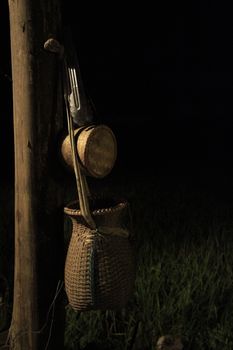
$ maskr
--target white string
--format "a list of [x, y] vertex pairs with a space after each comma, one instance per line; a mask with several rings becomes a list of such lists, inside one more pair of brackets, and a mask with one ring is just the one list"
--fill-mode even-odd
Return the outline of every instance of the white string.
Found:
[[[29, 332], [32, 334], [40, 334], [44, 331], [48, 324], [49, 320], [49, 316], [52, 309], [52, 318], [49, 330], [49, 335], [46, 343], [45, 350], [47, 350], [51, 338], [52, 328], [54, 322], [55, 304], [56, 300], [62, 289], [64, 284], [64, 282], [59, 280], [57, 286], [55, 295], [50, 305], [47, 313], [45, 322], [41, 328], [39, 330]], [[8, 346], [10, 342], [11, 346], [13, 346], [13, 345], [18, 338], [23, 336], [30, 333], [28, 332], [30, 331], [22, 331], [15, 335], [14, 338], [11, 338], [12, 329], [11, 331], [12, 326], [11, 324], [5, 346]]]

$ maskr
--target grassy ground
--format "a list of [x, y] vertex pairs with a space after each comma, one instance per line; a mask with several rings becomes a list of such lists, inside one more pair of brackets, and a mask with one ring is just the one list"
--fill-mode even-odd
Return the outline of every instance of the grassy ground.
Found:
[[[85, 349], [140, 350], [155, 349], [155, 344], [159, 336], [169, 334], [181, 336], [186, 349], [195, 350], [233, 350], [233, 335], [232, 331], [233, 317], [233, 183], [232, 171], [217, 169], [199, 169], [193, 170], [178, 171], [165, 169], [158, 172], [143, 174], [123, 170], [119, 173], [110, 175], [107, 179], [89, 181], [91, 190], [126, 197], [130, 203], [133, 220], [133, 231], [136, 239], [137, 271], [134, 292], [126, 308], [117, 312], [109, 311], [99, 311], [75, 313], [67, 305], [67, 316], [65, 334], [66, 350]], [[66, 218], [65, 222], [67, 245], [69, 240], [70, 224]], [[8, 220], [12, 207], [4, 211], [4, 220]], [[67, 200], [74, 200], [74, 192], [67, 191]], [[4, 252], [6, 242], [1, 239], [1, 247]], [[2, 220], [2, 227], [9, 226]], [[7, 257], [12, 256], [10, 247]]]
[[[152, 175], [129, 173], [124, 176], [113, 176], [105, 185], [104, 181], [99, 184], [99, 190], [123, 195], [130, 201], [132, 213], [137, 255], [137, 272], [134, 293], [126, 308], [117, 312], [109, 311], [99, 311], [75, 313], [67, 306], [66, 339], [66, 349], [92, 349], [91, 344], [102, 349], [131, 349], [138, 350], [155, 349], [155, 344], [159, 336], [169, 334], [181, 336], [186, 349], [214, 349], [229, 350], [233, 348], [233, 336], [232, 332], [233, 314], [233, 200], [231, 178], [230, 174], [221, 172], [221, 169], [204, 170], [198, 169], [196, 175], [191, 172], [176, 174], [165, 171]], [[93, 186], [98, 189], [94, 181]]]

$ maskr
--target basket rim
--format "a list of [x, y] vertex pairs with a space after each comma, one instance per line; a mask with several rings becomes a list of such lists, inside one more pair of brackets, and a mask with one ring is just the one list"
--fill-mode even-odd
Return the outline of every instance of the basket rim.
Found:
[[[96, 216], [103, 215], [110, 212], [115, 212], [123, 209], [124, 208], [128, 207], [129, 204], [127, 200], [125, 199], [119, 198], [121, 199], [111, 198], [114, 200], [118, 202], [118, 203], [112, 206], [105, 208], [96, 209], [92, 211], [91, 212], [92, 215]], [[77, 203], [78, 203], [78, 200], [75, 200], [70, 202], [64, 207], [64, 213], [73, 216], [82, 216], [81, 211], [80, 209], [73, 209], [69, 207], [72, 206]], [[108, 198], [103, 198], [106, 199], [110, 199]]]

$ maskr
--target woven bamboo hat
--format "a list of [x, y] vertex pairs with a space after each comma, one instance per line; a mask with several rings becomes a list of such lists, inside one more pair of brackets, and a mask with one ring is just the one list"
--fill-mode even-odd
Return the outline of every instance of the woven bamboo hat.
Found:
[[[117, 144], [115, 136], [112, 130], [107, 126], [102, 124], [100, 125], [93, 125], [86, 127], [80, 127], [74, 131], [76, 145], [81, 166], [87, 176], [88, 175], [97, 178], [102, 178], [108, 175], [111, 171], [115, 163], [117, 155]], [[69, 135], [63, 140], [61, 150], [62, 156], [65, 162], [69, 167], [69, 168], [73, 169], [73, 161], [71, 148], [70, 144], [70, 140]]]

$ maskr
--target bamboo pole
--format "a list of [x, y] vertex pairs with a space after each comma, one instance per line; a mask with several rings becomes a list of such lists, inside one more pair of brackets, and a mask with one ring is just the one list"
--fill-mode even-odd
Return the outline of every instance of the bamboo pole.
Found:
[[63, 127], [62, 122], [61, 94], [59, 74], [59, 62], [56, 56], [43, 50], [44, 41], [51, 35], [57, 37], [59, 33], [61, 24], [59, 0], [9, 0], [10, 27], [13, 91], [14, 131], [15, 171], [15, 258], [13, 312], [10, 333], [10, 348], [17, 350], [29, 350], [62, 348], [63, 340], [64, 312], [55, 296], [57, 291], [57, 287], [63, 278], [63, 243], [62, 185], [59, 178], [59, 167], [56, 157], [56, 137]]

